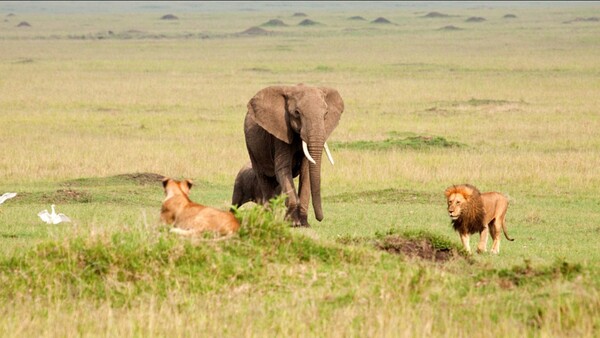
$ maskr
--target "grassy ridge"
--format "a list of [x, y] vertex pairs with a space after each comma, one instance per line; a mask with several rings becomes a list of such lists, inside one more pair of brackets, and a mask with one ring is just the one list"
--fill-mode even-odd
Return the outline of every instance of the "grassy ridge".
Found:
[[[596, 284], [590, 284], [589, 267], [560, 260], [550, 265], [534, 267], [529, 262], [506, 269], [474, 267], [472, 262], [457, 258], [442, 266], [401, 256], [379, 253], [367, 248], [320, 243], [303, 235], [293, 234], [283, 217], [285, 210], [281, 198], [271, 205], [272, 212], [258, 206], [238, 212], [243, 222], [239, 236], [223, 241], [208, 236], [190, 241], [170, 236], [162, 229], [124, 229], [120, 232], [93, 235], [83, 234], [55, 242], [49, 241], [19, 255], [0, 261], [0, 276], [4, 286], [0, 296], [18, 309], [29, 303], [31, 315], [38, 319], [24, 332], [35, 332], [40, 319], [56, 319], [58, 324], [66, 321], [65, 314], [77, 315], [84, 332], [101, 328], [105, 332], [127, 334], [164, 334], [170, 331], [189, 333], [202, 328], [209, 335], [225, 330], [232, 334], [249, 330], [257, 334], [323, 332], [336, 335], [377, 333], [387, 335], [398, 329], [408, 334], [456, 333], [474, 330], [481, 324], [495, 324], [505, 332], [555, 334], [590, 334], [597, 322], [599, 307]], [[411, 232], [404, 235], [417, 241], [427, 240], [440, 249], [458, 247], [442, 237], [421, 232]], [[96, 322], [79, 307], [88, 308], [95, 303], [94, 315], [107, 319], [108, 323]], [[178, 319], [197, 318], [182, 327], [162, 316], [171, 316]], [[458, 307], [464, 309], [451, 315], [434, 311], [440, 307]], [[11, 320], [4, 320], [0, 326], [0, 332], [10, 333]], [[383, 321], [374, 321], [364, 316], [365, 312], [384, 317]], [[132, 324], [138, 320], [147, 321], [150, 315], [155, 326]], [[376, 235], [380, 239], [388, 238], [398, 232], [390, 231]], [[422, 316], [422, 312], [434, 314], [434, 324]], [[75, 329], [57, 328], [56, 333], [73, 333]], [[38, 304], [54, 307], [52, 311], [43, 311]], [[401, 313], [403, 320], [399, 321], [390, 313]], [[198, 311], [205, 306], [218, 311]], [[227, 324], [209, 325], [216, 320]], [[555, 308], [556, 296], [562, 305]], [[239, 319], [252, 316], [252, 321]], [[478, 325], [471, 324], [474, 317]]]
[[133, 301], [141, 294], [151, 294], [163, 297], [167, 294], [176, 291], [191, 293], [223, 292], [237, 284], [252, 283], [265, 274], [265, 268], [269, 263], [295, 264], [313, 260], [327, 263], [352, 261], [352, 255], [344, 250], [327, 247], [302, 237], [293, 238], [288, 223], [283, 220], [284, 210], [281, 199], [274, 202], [272, 208], [278, 210], [276, 215], [257, 207], [241, 214], [243, 227], [237, 238], [222, 242], [209, 236], [199, 240], [183, 241], [174, 236], [169, 236], [159, 229], [122, 229], [124, 232], [104, 233], [93, 236], [83, 233], [57, 241], [44, 242], [27, 251], [3, 261], [0, 270], [6, 286], [1, 297], [10, 298], [20, 295], [28, 294], [34, 297], [85, 298], [107, 300], [118, 306]]

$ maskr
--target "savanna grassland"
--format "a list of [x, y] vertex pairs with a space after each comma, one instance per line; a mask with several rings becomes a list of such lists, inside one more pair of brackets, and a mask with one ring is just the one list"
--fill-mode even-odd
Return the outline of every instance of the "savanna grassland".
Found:
[[[53, 11], [53, 3], [44, 3], [45, 10], [31, 10], [27, 4], [0, 3], [0, 193], [17, 191], [18, 196], [0, 205], [0, 336], [369, 336], [396, 337], [431, 336], [557, 336], [598, 337], [600, 330], [600, 37], [600, 7], [597, 3], [521, 4], [381, 4], [341, 3], [334, 5], [247, 3], [211, 10], [208, 4], [129, 3], [124, 9], [99, 10], [109, 5], [77, 3], [79, 11]], [[309, 211], [310, 229], [291, 229], [283, 219], [283, 200], [273, 201], [272, 212], [249, 204], [236, 211], [243, 230], [228, 241], [177, 239], [157, 220], [163, 195], [159, 175], [193, 179], [192, 200], [221, 209], [228, 209], [236, 173], [248, 159], [242, 128], [248, 100], [264, 86], [301, 84], [336, 87], [346, 103], [340, 124], [328, 140], [337, 164], [322, 166], [323, 222], [317, 222]], [[447, 215], [443, 191], [449, 185], [469, 182], [484, 191], [497, 190], [509, 195], [508, 232], [516, 241], [502, 240], [500, 255], [481, 254], [466, 258]], [[53, 203], [74, 222], [47, 226], [35, 214]], [[412, 257], [400, 247], [427, 245], [430, 251], [447, 253], [444, 259]], [[238, 34], [254, 26], [262, 27], [264, 34]], [[272, 19], [280, 19], [288, 26], [260, 26]], [[161, 15], [174, 13], [178, 20], [160, 20]], [[321, 24], [298, 26], [306, 18]], [[469, 17], [484, 17], [483, 22], [466, 22]], [[391, 24], [370, 22], [384, 16]], [[449, 16], [424, 17], [435, 11]], [[32, 27], [16, 27], [24, 20]]]

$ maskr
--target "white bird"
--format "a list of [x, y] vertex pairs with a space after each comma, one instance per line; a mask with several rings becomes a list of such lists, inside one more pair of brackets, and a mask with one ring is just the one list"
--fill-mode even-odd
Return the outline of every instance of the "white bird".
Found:
[[53, 204], [51, 205], [52, 213], [48, 213], [48, 211], [44, 210], [38, 213], [38, 215], [42, 220], [43, 221], [48, 224], [57, 224], [63, 222], [71, 222], [70, 218], [63, 214], [64, 213], [58, 213], [58, 215], [55, 211], [55, 205]]
[[7, 200], [13, 198], [18, 194], [16, 193], [5, 193], [1, 196], [0, 197], [0, 204], [4, 203]]

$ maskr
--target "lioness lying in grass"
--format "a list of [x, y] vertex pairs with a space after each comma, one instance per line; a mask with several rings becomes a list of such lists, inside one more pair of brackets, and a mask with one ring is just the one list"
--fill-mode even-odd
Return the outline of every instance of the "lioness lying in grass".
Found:
[[240, 224], [232, 213], [223, 211], [193, 202], [189, 199], [189, 193], [192, 186], [192, 180], [179, 181], [168, 178], [164, 178], [162, 182], [166, 196], [161, 209], [161, 222], [175, 226], [169, 231], [177, 234], [190, 236], [207, 231], [211, 231], [223, 235], [231, 234], [239, 230]]

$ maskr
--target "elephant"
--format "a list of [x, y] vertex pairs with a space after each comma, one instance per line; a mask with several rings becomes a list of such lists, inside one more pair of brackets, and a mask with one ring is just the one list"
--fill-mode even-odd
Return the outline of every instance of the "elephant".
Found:
[[[247, 202], [254, 202], [258, 204], [264, 204], [269, 201], [263, 197], [262, 191], [258, 183], [257, 175], [252, 167], [252, 163], [248, 161], [240, 170], [236, 176], [232, 198], [232, 206], [237, 208]], [[272, 187], [276, 196], [281, 193], [281, 186], [277, 184], [278, 186]]]
[[[247, 104], [247, 112], [244, 122], [244, 131], [247, 150], [265, 202], [276, 195], [275, 188], [280, 185], [282, 193], [287, 195], [286, 203], [287, 207], [286, 218], [291, 221], [292, 226], [310, 226], [307, 220], [309, 201], [311, 197], [316, 220], [323, 221], [323, 212], [321, 202], [321, 178], [320, 173], [323, 148], [332, 164], [333, 160], [326, 143], [327, 139], [338, 124], [344, 109], [343, 100], [336, 89], [325, 87], [316, 87], [300, 84], [295, 86], [269, 86], [259, 91]], [[299, 175], [298, 193], [292, 180]]]

